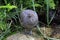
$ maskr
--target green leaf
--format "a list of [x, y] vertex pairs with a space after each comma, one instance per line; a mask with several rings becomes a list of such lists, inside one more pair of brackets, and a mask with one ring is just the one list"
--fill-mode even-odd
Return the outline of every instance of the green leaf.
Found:
[[0, 19], [6, 18], [6, 15], [4, 13], [0, 12]]
[[[49, 3], [48, 4], [51, 9], [55, 9], [55, 5], [56, 6], [54, 2], [54, 0], [49, 0]], [[45, 0], [44, 1], [47, 6], [47, 1]]]
[[55, 4], [53, 0], [50, 0], [49, 4], [50, 8], [55, 9]]
[[7, 27], [5, 22], [0, 21], [0, 28], [1, 30], [5, 30], [6, 28]]
[[[42, 5], [35, 3], [37, 4], [34, 4], [35, 7], [44, 7]], [[33, 5], [29, 5], [29, 7], [33, 7]]]
[[35, 7], [42, 7], [42, 5], [38, 4], [34, 4]]
[[13, 5], [8, 4], [4, 6], [0, 6], [0, 8], [7, 8], [8, 10], [9, 11], [13, 9], [13, 8], [17, 8], [17, 7]]

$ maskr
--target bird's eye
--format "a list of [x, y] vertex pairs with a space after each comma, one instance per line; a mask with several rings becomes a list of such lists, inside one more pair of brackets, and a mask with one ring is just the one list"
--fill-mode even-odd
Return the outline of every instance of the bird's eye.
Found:
[[28, 17], [29, 18], [31, 18], [30, 14]]
[[32, 16], [29, 12], [28, 17], [29, 18], [33, 17]]

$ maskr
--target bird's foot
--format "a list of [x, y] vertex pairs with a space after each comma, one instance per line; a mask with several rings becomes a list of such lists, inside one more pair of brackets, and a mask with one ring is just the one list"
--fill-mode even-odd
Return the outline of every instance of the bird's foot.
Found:
[[32, 35], [32, 31], [24, 31], [24, 34], [27, 35]]

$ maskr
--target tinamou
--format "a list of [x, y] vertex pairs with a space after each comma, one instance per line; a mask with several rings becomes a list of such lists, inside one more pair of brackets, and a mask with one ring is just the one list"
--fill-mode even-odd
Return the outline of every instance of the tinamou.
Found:
[[27, 10], [23, 10], [20, 15], [21, 19], [21, 23], [22, 25], [25, 29], [25, 33], [28, 34], [32, 34], [32, 30], [36, 25], [37, 27], [38, 21], [38, 16], [36, 12], [32, 10], [28, 9]]

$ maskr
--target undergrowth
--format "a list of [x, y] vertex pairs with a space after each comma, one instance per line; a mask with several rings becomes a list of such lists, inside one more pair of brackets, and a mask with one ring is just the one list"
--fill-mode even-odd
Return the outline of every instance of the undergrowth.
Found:
[[[7, 37], [9, 37], [7, 36], [15, 33], [19, 31], [21, 32], [23, 29], [22, 25], [21, 27], [20, 18], [20, 12], [23, 10], [27, 9], [31, 9], [37, 12], [41, 11], [40, 10], [45, 11], [46, 11], [46, 17], [47, 21], [46, 19], [47, 25], [48, 26], [49, 26], [53, 19], [55, 15], [55, 12], [53, 15], [49, 20], [49, 9], [55, 9], [56, 4], [53, 2], [57, 2], [53, 0], [0, 0], [0, 29], [1, 31], [0, 36], [0, 40], [4, 40], [6, 36]], [[49, 39], [48, 37], [47, 40]], [[38, 10], [38, 9], [39, 9], [39, 10]]]

